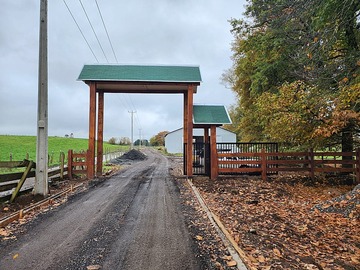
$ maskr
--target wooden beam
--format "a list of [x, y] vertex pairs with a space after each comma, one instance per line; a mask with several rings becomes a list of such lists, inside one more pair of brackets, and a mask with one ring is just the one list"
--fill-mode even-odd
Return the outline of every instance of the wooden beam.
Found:
[[96, 83], [92, 82], [90, 84], [90, 92], [89, 113], [89, 149], [90, 155], [89, 153], [90, 158], [88, 162], [89, 179], [93, 179], [94, 178], [95, 170], [95, 147], [96, 125]]
[[101, 177], [102, 173], [103, 161], [103, 137], [104, 117], [104, 92], [100, 91], [98, 94], [98, 123], [97, 144], [97, 158], [96, 175]]
[[210, 179], [214, 180], [215, 179], [218, 177], [218, 160], [216, 142], [216, 125], [211, 125], [210, 129], [211, 133], [210, 138], [210, 144], [211, 160]]

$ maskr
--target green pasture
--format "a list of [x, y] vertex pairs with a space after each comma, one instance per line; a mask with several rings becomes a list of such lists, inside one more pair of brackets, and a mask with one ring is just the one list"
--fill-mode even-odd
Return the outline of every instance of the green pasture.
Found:
[[[0, 135], [0, 161], [9, 161], [11, 155], [13, 161], [22, 160], [28, 157], [28, 159], [36, 161], [36, 136], [26, 136], [4, 135]], [[68, 150], [71, 149], [75, 151], [80, 151], [88, 149], [88, 140], [86, 139], [75, 138], [53, 137], [48, 137], [48, 152], [51, 163], [54, 164], [58, 163], [61, 150], [67, 155]], [[112, 145], [104, 141], [104, 151], [129, 151], [129, 146]]]

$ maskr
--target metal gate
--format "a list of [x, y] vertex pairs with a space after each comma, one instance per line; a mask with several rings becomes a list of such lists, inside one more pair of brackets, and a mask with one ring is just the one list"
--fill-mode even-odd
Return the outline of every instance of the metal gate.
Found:
[[[210, 144], [208, 143], [202, 143], [197, 142], [199, 143], [193, 143], [192, 153], [193, 163], [193, 175], [205, 175], [209, 176], [210, 174], [210, 170], [211, 166], [210, 161]], [[187, 172], [187, 167], [186, 169], [187, 160], [186, 151], [184, 151], [184, 173], [186, 176]], [[184, 149], [186, 149], [186, 144], [184, 144]]]

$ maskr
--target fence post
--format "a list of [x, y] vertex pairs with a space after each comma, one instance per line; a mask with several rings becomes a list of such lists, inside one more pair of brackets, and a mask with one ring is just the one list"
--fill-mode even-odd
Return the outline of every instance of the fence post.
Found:
[[72, 179], [72, 163], [73, 159], [72, 154], [73, 156], [73, 150], [69, 149], [68, 152], [68, 176], [71, 181]]
[[[11, 153], [10, 154], [10, 155], [9, 159], [10, 157], [10, 162], [12, 162], [13, 158], [13, 154]], [[10, 166], [9, 171], [12, 171], [12, 169]]]
[[360, 182], [360, 148], [357, 148], [356, 153], [356, 166], [355, 164], [356, 168], [356, 184], [359, 184]]
[[267, 160], [266, 155], [265, 148], [262, 148], [260, 157], [261, 159], [262, 178], [262, 180], [266, 181], [267, 179]]
[[86, 176], [88, 180], [89, 178], [91, 173], [90, 169], [91, 165], [90, 166], [91, 162], [91, 154], [89, 148], [86, 152], [86, 168], [87, 166], [86, 172], [87, 170]]
[[64, 172], [65, 160], [65, 156], [64, 152], [60, 151], [60, 178], [63, 179], [64, 177]]
[[315, 168], [314, 153], [313, 148], [310, 148], [309, 152], [310, 166], [310, 176], [312, 181], [316, 180], [315, 179]]
[[24, 172], [20, 180], [17, 185], [17, 186], [13, 192], [11, 197], [10, 199], [11, 204], [20, 191], [31, 170], [34, 166], [34, 162], [32, 161], [28, 161], [28, 163]]

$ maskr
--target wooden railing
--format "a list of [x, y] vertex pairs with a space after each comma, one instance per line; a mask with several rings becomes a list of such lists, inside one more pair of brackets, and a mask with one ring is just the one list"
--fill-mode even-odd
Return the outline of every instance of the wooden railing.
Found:
[[332, 172], [349, 173], [353, 173], [356, 177], [356, 182], [360, 184], [360, 151], [359, 149], [355, 152], [315, 152], [311, 150], [307, 152], [276, 152], [266, 153], [264, 149], [259, 153], [218, 153], [218, 170], [219, 174], [234, 174], [257, 173], [261, 174], [262, 178], [266, 180], [268, 174], [287, 171], [292, 172], [308, 172], [311, 178], [314, 179], [316, 173], [328, 173]]

